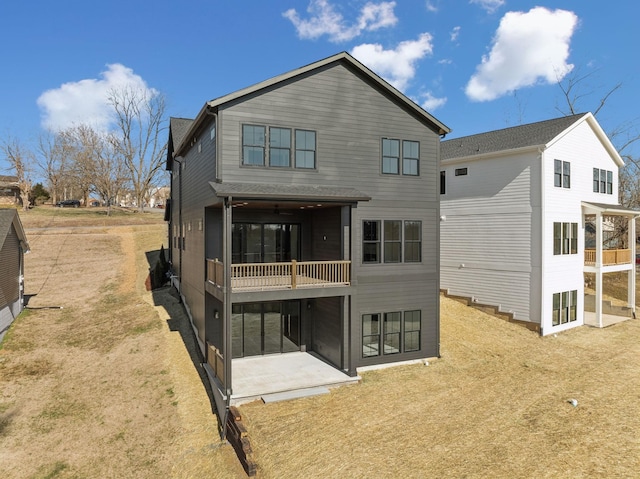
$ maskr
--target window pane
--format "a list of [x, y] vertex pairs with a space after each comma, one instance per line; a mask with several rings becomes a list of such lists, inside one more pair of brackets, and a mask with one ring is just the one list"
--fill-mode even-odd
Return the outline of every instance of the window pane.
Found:
[[573, 290], [572, 292], [571, 290], [570, 304], [569, 321], [576, 321], [577, 319], [577, 290]]
[[269, 133], [270, 143], [269, 162], [270, 166], [285, 167], [290, 167], [290, 161], [291, 132], [289, 129], [277, 128], [270, 128]]
[[556, 326], [560, 324], [560, 295], [559, 293], [555, 293], [554, 295], [553, 293], [553, 310], [552, 323], [555, 327]]
[[246, 125], [242, 125], [243, 139], [243, 164], [252, 165], [264, 165], [265, 139], [265, 126]]
[[555, 221], [554, 226], [554, 255], [558, 255], [562, 254], [561, 247], [562, 242], [561, 239], [562, 238], [561, 231], [561, 223]]
[[363, 357], [379, 356], [380, 328], [380, 314], [366, 314], [362, 316], [363, 346]]
[[296, 153], [295, 166], [298, 168], [315, 168], [316, 132], [304, 130], [296, 130], [295, 134], [296, 142]]
[[568, 322], [569, 297], [569, 292], [564, 292], [562, 293], [561, 294], [561, 306], [560, 323], [563, 324], [567, 322]]
[[571, 227], [570, 254], [577, 254], [577, 250], [578, 230], [578, 224], [576, 223], [571, 223]]
[[391, 313], [384, 313], [384, 354], [395, 354], [400, 352], [400, 324], [401, 312], [393, 312]]
[[270, 166], [279, 167], [290, 167], [290, 149], [282, 149], [270, 148], [270, 155], [269, 162]]
[[420, 309], [415, 311], [406, 311], [404, 314], [404, 351], [406, 352], [420, 350], [421, 313]]
[[419, 163], [419, 143], [415, 141], [403, 141], [403, 174], [408, 175], [418, 175], [419, 173], [418, 167]]
[[570, 188], [570, 162], [563, 162], [563, 175], [562, 186], [565, 188]]
[[363, 263], [380, 263], [380, 221], [363, 221]]
[[563, 223], [563, 228], [562, 249], [562, 254], [569, 254], [570, 250], [570, 223]]
[[446, 194], [446, 173], [445, 171], [441, 171], [440, 174], [440, 194]]
[[382, 161], [382, 173], [391, 174], [399, 174], [400, 140], [384, 139], [382, 141], [383, 156]]
[[404, 262], [421, 262], [421, 221], [404, 221], [405, 255]]
[[562, 185], [562, 162], [559, 160], [554, 160], [554, 186], [559, 187], [563, 186]]
[[593, 192], [599, 192], [599, 169], [597, 168], [593, 168]]
[[600, 173], [600, 192], [602, 193], [606, 193], [606, 170], [602, 170], [601, 168]]
[[401, 262], [401, 221], [393, 220], [384, 220], [384, 263], [396, 263]]
[[613, 182], [612, 177], [612, 171], [607, 171], [607, 189], [606, 193], [608, 194], [612, 194], [612, 186]]

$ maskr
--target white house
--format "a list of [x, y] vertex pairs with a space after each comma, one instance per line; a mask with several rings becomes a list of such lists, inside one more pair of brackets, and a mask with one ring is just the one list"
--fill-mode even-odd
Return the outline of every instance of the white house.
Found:
[[[545, 335], [589, 323], [601, 326], [606, 313], [623, 314], [623, 309], [610, 311], [609, 303], [602, 301], [603, 274], [627, 271], [627, 315], [635, 315], [635, 218], [639, 213], [620, 206], [618, 198], [618, 169], [624, 165], [622, 159], [590, 112], [444, 141], [441, 145], [441, 217], [441, 289], [450, 294], [466, 297], [474, 302], [494, 306]], [[595, 297], [585, 301], [585, 272], [595, 275]], [[612, 223], [625, 233], [616, 242], [610, 241]]]

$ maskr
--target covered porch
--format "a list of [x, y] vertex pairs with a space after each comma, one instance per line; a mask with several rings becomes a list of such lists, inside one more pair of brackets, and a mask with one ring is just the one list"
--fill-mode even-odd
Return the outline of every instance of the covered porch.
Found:
[[[635, 221], [640, 212], [616, 205], [582, 202], [583, 226], [585, 232], [584, 265], [584, 272], [592, 276], [594, 295], [593, 301], [585, 301], [584, 323], [593, 326], [601, 328], [619, 321], [635, 317], [636, 289], [636, 267], [635, 263], [636, 251], [636, 232]], [[603, 298], [604, 275], [612, 273], [624, 274], [626, 278], [626, 291], [625, 306], [612, 308], [607, 306], [611, 303]]]

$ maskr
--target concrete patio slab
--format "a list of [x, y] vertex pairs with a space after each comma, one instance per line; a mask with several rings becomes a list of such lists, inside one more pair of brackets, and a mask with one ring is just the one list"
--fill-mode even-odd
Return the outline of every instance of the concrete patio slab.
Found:
[[304, 352], [293, 352], [289, 353], [234, 359], [232, 363], [232, 369], [233, 393], [231, 397], [231, 404], [240, 404], [278, 393], [288, 393], [321, 387], [327, 388], [360, 382], [360, 376], [351, 377], [329, 365], [311, 354]]

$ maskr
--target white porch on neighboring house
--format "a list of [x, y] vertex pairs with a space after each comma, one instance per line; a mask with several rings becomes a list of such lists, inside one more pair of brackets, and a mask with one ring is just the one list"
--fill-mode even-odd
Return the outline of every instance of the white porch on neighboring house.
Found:
[[[635, 317], [636, 303], [636, 234], [635, 219], [640, 216], [640, 212], [617, 205], [612, 205], [582, 202], [583, 220], [583, 226], [585, 233], [585, 253], [584, 272], [595, 274], [595, 311], [584, 311], [585, 324], [601, 328], [619, 321], [625, 319], [624, 311], [629, 311], [628, 317]], [[623, 273], [627, 273], [627, 291], [626, 306], [618, 309], [604, 311], [603, 294], [603, 275], [609, 273]], [[586, 223], [592, 223], [595, 234], [592, 247], [587, 244]]]

